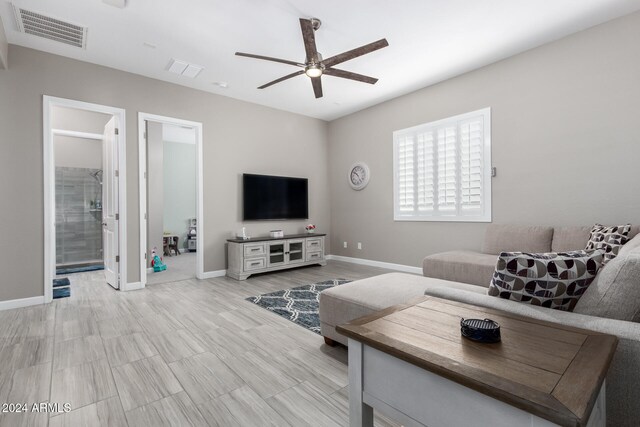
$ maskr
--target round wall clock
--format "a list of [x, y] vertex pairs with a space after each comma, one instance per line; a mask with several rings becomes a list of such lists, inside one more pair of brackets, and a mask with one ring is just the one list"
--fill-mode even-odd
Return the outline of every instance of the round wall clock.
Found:
[[351, 167], [349, 171], [348, 177], [349, 183], [354, 190], [362, 190], [368, 184], [370, 177], [370, 171], [368, 167], [365, 163], [361, 162], [355, 162]]

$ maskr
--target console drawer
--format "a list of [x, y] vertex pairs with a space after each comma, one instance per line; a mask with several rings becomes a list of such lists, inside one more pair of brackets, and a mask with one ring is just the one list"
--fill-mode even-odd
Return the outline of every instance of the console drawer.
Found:
[[306, 255], [306, 261], [322, 260], [323, 259], [323, 255], [322, 252], [307, 252]]
[[265, 268], [266, 266], [266, 258], [254, 258], [250, 259], [245, 259], [244, 262], [244, 271], [260, 270]]
[[307, 238], [306, 241], [306, 246], [307, 250], [321, 250], [322, 248], [322, 238]]
[[266, 253], [266, 247], [265, 243], [258, 243], [254, 244], [245, 244], [244, 247], [244, 256], [246, 257], [257, 256], [264, 256]]

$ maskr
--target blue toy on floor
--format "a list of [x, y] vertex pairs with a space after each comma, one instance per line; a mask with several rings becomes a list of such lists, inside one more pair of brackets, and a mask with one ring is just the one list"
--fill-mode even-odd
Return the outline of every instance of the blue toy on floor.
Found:
[[167, 268], [166, 264], [163, 263], [162, 259], [158, 256], [156, 252], [156, 248], [154, 247], [152, 251], [151, 256], [152, 260], [151, 265], [153, 268], [154, 272], [161, 272], [166, 270]]

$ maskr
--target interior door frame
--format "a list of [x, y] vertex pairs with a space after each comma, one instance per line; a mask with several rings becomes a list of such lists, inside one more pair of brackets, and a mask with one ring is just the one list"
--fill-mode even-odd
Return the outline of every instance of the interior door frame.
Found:
[[43, 158], [44, 210], [44, 303], [50, 303], [53, 299], [53, 280], [55, 276], [56, 260], [55, 201], [55, 161], [53, 141], [54, 132], [51, 121], [51, 114], [54, 107], [63, 107], [108, 114], [118, 117], [119, 126], [118, 143], [118, 167], [119, 175], [118, 186], [119, 194], [118, 201], [120, 215], [118, 225], [120, 261], [118, 265], [118, 269], [120, 290], [127, 290], [127, 250], [126, 215], [127, 209], [126, 200], [126, 114], [125, 109], [44, 95], [43, 100]]
[[138, 112], [139, 168], [139, 189], [140, 249], [140, 278], [142, 287], [146, 286], [147, 280], [147, 260], [145, 256], [147, 252], [147, 180], [146, 176], [147, 168], [147, 141], [145, 136], [146, 128], [145, 122], [149, 121], [173, 125], [189, 127], [195, 129], [196, 139], [196, 209], [197, 231], [196, 252], [196, 279], [204, 280], [204, 232], [203, 207], [204, 203], [203, 188], [203, 123], [146, 113]]

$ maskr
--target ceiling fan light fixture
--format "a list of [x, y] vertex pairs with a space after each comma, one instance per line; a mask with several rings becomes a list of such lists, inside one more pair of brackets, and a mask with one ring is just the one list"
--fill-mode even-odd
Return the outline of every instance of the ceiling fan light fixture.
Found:
[[308, 77], [312, 78], [316, 78], [321, 76], [323, 73], [323, 67], [320, 65], [313, 64], [315, 65], [310, 65], [305, 68], [305, 73]]
[[333, 56], [325, 60], [316, 48], [315, 32], [320, 28], [321, 22], [316, 18], [309, 19], [301, 18], [299, 20], [306, 54], [304, 63], [260, 55], [240, 52], [236, 52], [235, 55], [291, 65], [299, 68], [294, 72], [259, 86], [258, 89], [264, 89], [303, 74], [310, 78], [310, 82], [316, 99], [323, 97], [322, 81], [321, 76], [327, 75], [375, 85], [378, 79], [344, 70], [333, 68], [334, 66], [359, 57], [388, 46], [387, 40], [383, 39]]

